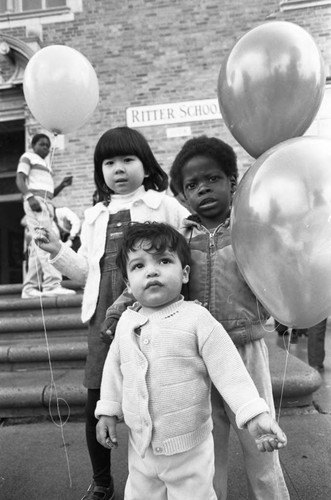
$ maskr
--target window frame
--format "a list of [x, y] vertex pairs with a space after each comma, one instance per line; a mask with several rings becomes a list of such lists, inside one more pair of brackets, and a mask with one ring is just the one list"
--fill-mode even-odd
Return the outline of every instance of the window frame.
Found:
[[0, 12], [0, 18], [9, 17], [19, 18], [24, 17], [31, 17], [52, 15], [52, 14], [65, 11], [66, 12], [70, 10], [70, 1], [66, 0], [64, 5], [62, 5], [51, 7], [46, 7], [47, 0], [40, 0], [41, 6], [42, 7], [34, 9], [28, 10], [23, 10], [22, 7], [24, 0], [6, 0], [7, 6], [7, 10]]
[[331, 0], [281, 0], [279, 4], [281, 13], [282, 12], [303, 9], [318, 7], [329, 6], [331, 5]]

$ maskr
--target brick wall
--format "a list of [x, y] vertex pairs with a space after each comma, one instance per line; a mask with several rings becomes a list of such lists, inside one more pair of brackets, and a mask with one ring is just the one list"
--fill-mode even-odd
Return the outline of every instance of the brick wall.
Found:
[[[93, 180], [93, 149], [99, 137], [106, 129], [126, 123], [126, 108], [132, 106], [151, 105], [213, 98], [217, 98], [217, 78], [222, 61], [235, 42], [250, 29], [269, 20], [285, 20], [295, 22], [310, 32], [321, 49], [327, 68], [331, 69], [331, 36], [329, 28], [331, 24], [331, 7], [315, 7], [280, 13], [278, 1], [248, 0], [121, 0], [91, 0], [83, 2], [83, 11], [76, 13], [73, 22], [44, 24], [42, 31], [43, 45], [66, 44], [81, 51], [93, 65], [98, 76], [100, 87], [100, 104], [89, 122], [80, 129], [65, 136], [64, 149], [56, 152], [54, 162], [57, 182], [68, 172], [74, 175], [73, 189], [65, 189], [56, 202], [60, 204], [66, 204], [82, 215], [83, 209], [90, 205], [94, 189]], [[175, 154], [188, 137], [167, 138], [167, 128], [179, 125], [161, 125], [139, 129], [150, 142], [153, 150], [164, 169], [168, 171]], [[221, 120], [189, 123], [193, 137], [202, 134], [215, 135], [230, 143], [237, 153], [241, 175], [254, 161], [233, 138]], [[11, 35], [28, 42], [25, 27], [6, 30]], [[29, 133], [35, 132], [36, 127], [27, 110], [27, 124]]]

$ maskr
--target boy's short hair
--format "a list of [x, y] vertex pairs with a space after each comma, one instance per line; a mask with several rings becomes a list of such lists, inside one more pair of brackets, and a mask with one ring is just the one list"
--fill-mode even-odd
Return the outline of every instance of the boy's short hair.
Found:
[[232, 184], [236, 184], [238, 175], [237, 161], [235, 152], [231, 146], [223, 141], [215, 137], [208, 137], [204, 135], [189, 140], [185, 143], [175, 158], [170, 171], [171, 183], [179, 193], [183, 193], [183, 180], [182, 171], [185, 164], [192, 158], [198, 156], [210, 157], [217, 162], [221, 169], [231, 181]]
[[43, 133], [37, 133], [39, 134], [35, 134], [32, 139], [31, 142], [32, 147], [35, 146], [40, 139], [47, 139], [49, 143], [50, 147], [51, 145], [51, 141], [48, 135], [47, 135]]
[[189, 246], [185, 238], [175, 229], [169, 224], [154, 222], [143, 222], [145, 223], [134, 222], [129, 224], [124, 234], [123, 242], [116, 258], [116, 264], [120, 270], [125, 280], [127, 280], [127, 269], [128, 255], [130, 251], [135, 251], [139, 243], [143, 241], [150, 244], [146, 247], [144, 244], [144, 250], [148, 251], [154, 251], [157, 253], [162, 253], [167, 250], [177, 253], [183, 269], [187, 265], [191, 265], [191, 254]]

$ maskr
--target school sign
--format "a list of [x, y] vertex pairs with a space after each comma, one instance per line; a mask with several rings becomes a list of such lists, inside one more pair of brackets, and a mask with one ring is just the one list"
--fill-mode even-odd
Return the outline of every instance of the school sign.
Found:
[[219, 108], [218, 99], [207, 99], [200, 100], [161, 104], [127, 108], [126, 113], [126, 117], [127, 125], [134, 128], [148, 126], [162, 125], [200, 121], [221, 119], [222, 117]]

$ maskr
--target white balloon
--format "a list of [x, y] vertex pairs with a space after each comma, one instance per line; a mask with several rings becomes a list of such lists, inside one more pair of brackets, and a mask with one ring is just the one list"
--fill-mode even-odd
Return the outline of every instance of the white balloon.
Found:
[[86, 57], [76, 50], [65, 45], [53, 45], [44, 48], [35, 53], [26, 66], [23, 81], [23, 90], [28, 107], [33, 115], [43, 127], [55, 134], [65, 134], [73, 131], [85, 124], [93, 114], [99, 101], [99, 88], [97, 76], [93, 67]]

